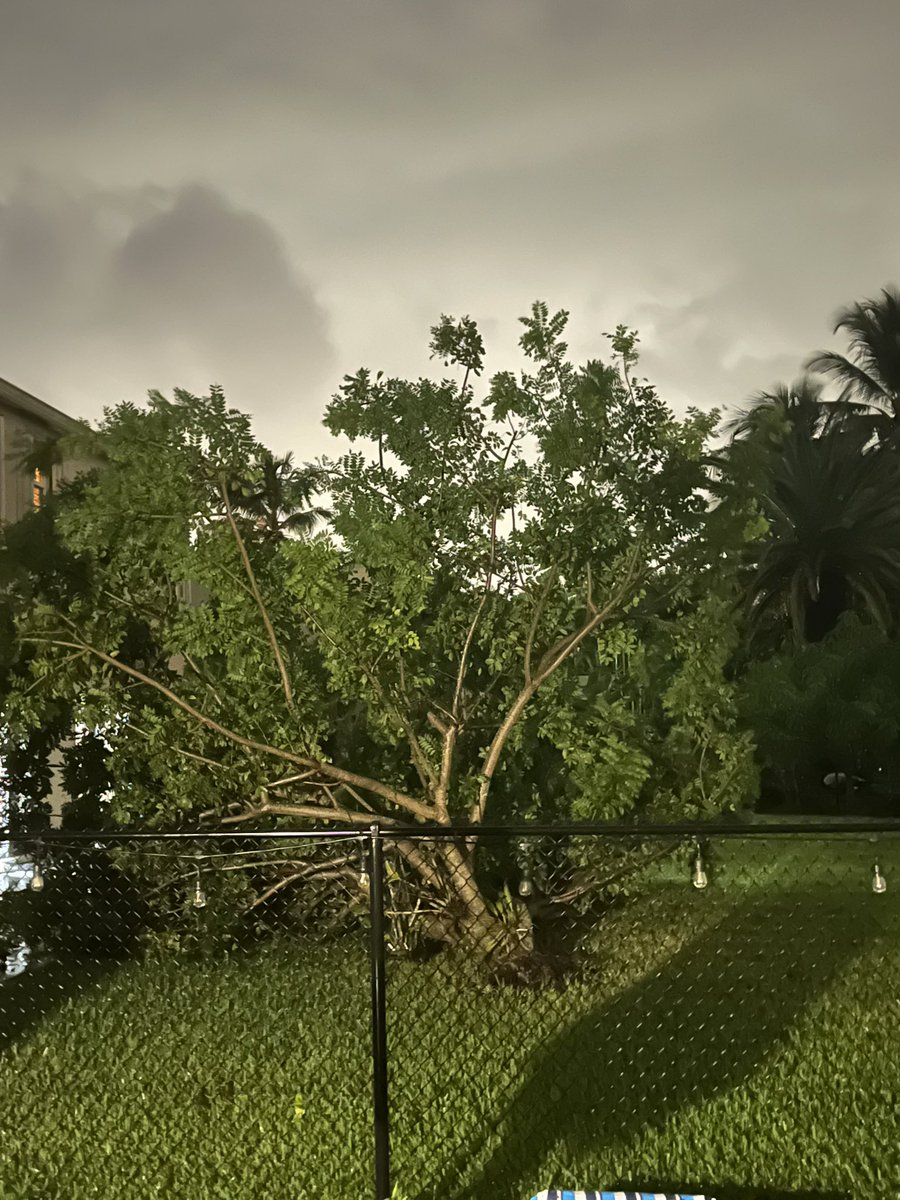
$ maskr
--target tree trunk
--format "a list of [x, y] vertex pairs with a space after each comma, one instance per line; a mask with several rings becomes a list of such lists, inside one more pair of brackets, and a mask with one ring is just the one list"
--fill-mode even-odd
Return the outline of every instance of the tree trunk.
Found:
[[534, 939], [530, 916], [524, 905], [517, 904], [514, 910], [504, 913], [486, 897], [475, 875], [470, 853], [451, 843], [434, 845], [430, 853], [417, 846], [419, 856], [411, 862], [409, 854], [403, 855], [416, 869], [421, 880], [425, 881], [432, 896], [436, 893], [443, 907], [423, 925], [423, 935], [430, 940], [442, 942], [447, 949], [460, 949], [492, 970], [515, 971], [515, 964], [524, 964], [534, 956]]

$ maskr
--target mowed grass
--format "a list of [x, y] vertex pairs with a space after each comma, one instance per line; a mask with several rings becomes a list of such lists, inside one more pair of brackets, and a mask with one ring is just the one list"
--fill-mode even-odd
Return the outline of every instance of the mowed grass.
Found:
[[[841, 838], [832, 842], [727, 842], [713, 847], [709, 889], [695, 893], [677, 863], [654, 864], [630, 900], [610, 911], [586, 940], [591, 972], [558, 991], [488, 987], [472, 972], [441, 957], [423, 964], [391, 958], [389, 1001], [394, 1177], [406, 1198], [526, 1199], [542, 1186], [692, 1186], [725, 1200], [804, 1193], [822, 1196], [900, 1196], [900, 844]], [[20, 977], [0, 986], [0, 1018], [7, 1030], [0, 1056], [0, 1198], [22, 1200], [163, 1196], [239, 1200], [372, 1196], [368, 984], [364, 937], [326, 948], [281, 939], [251, 956], [210, 964], [133, 962], [75, 982], [61, 970]], [[892, 888], [873, 896], [869, 881], [876, 852]], [[35, 1011], [29, 1023], [17, 1017], [30, 1004]]]

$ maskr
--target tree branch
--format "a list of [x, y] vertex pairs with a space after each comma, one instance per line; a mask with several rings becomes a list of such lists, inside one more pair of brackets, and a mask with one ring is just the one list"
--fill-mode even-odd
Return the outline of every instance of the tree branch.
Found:
[[275, 631], [266, 606], [259, 589], [255, 574], [242, 536], [235, 520], [228, 495], [226, 482], [223, 478], [220, 482], [220, 490], [224, 502], [227, 519], [237, 544], [252, 593], [263, 621], [282, 682], [282, 686], [289, 711], [294, 714], [293, 694], [288, 674]]
[[537, 673], [527, 681], [514, 700], [491, 742], [483, 764], [478, 797], [470, 811], [470, 822], [479, 824], [483, 819], [493, 778], [508, 739], [528, 704], [540, 687], [621, 602], [632, 586], [634, 573], [638, 563], [640, 542], [636, 544], [622, 583], [604, 608], [595, 611], [581, 627], [546, 652], [539, 663]]
[[[389, 713], [402, 726], [410, 750], [411, 760], [425, 793], [437, 786], [438, 780], [422, 748], [413, 726], [391, 699], [372, 668], [368, 667], [361, 659], [356, 658], [356, 664], [377, 693]], [[314, 614], [300, 605], [300, 611], [308, 622], [317, 628], [321, 636], [331, 643], [335, 650], [350, 656], [353, 651], [345, 645], [341, 645], [321, 624]]]
[[204, 671], [203, 673], [192, 657], [183, 651], [179, 652], [187, 665], [192, 669], [197, 676], [205, 685], [213, 695], [220, 706], [224, 708], [225, 704], [218, 690]]
[[[351, 824], [369, 827], [372, 823], [372, 814], [356, 812], [338, 807], [328, 808], [320, 805], [270, 804], [266, 803], [243, 813], [221, 819], [220, 825], [235, 825], [269, 815], [307, 818], [317, 820], [346, 821]], [[403, 822], [378, 815], [378, 822], [402, 829], [406, 827]]]
[[460, 657], [451, 708], [449, 724], [438, 723], [431, 713], [429, 718], [442, 734], [442, 752], [439, 782], [435, 794], [435, 804], [442, 822], [449, 822], [449, 792], [456, 745], [462, 725], [461, 704], [470, 651], [481, 617], [491, 591], [496, 551], [497, 521], [497, 507], [492, 512], [490, 527], [490, 554], [481, 596], [469, 626]]
[[[172, 752], [189, 759], [217, 769], [222, 769], [223, 765], [221, 762], [212, 759], [200, 754], [189, 751], [177, 746], [167, 746], [166, 748]], [[130, 721], [128, 727], [149, 740], [153, 736]]]
[[492, 513], [490, 529], [490, 555], [483, 588], [480, 600], [468, 629], [460, 659], [451, 710], [454, 724], [458, 726], [460, 718], [460, 705], [470, 650], [481, 616], [491, 590], [496, 550], [497, 512], [496, 506]]
[[306, 868], [281, 879], [261, 893], [245, 910], [249, 912], [260, 905], [283, 888], [299, 880], [318, 877], [323, 878], [338, 878], [347, 873], [346, 867], [354, 861], [353, 857], [346, 856]]
[[434, 819], [432, 807], [388, 785], [326, 763], [248, 738], [224, 726], [214, 719], [202, 713], [163, 684], [135, 668], [88, 644], [63, 641], [52, 638], [22, 637], [23, 642], [55, 645], [63, 648], [87, 650], [100, 660], [157, 691], [200, 724], [248, 750], [276, 757], [301, 767], [314, 769], [327, 778], [356, 787], [380, 797], [426, 822]]
[[266, 790], [269, 790], [308, 780], [314, 778], [317, 772], [314, 768], [306, 771], [288, 776], [268, 782], [264, 785]]
[[524, 673], [526, 686], [531, 683], [531, 664], [534, 642], [539, 624], [547, 603], [554, 581], [557, 576], [557, 568], [555, 564], [547, 571], [547, 576], [537, 599], [526, 639], [524, 658]]

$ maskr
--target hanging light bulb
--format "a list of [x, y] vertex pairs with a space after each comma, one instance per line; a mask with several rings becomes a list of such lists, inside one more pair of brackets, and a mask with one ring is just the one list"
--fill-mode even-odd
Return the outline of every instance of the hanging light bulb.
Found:
[[708, 886], [708, 879], [703, 858], [699, 844], [698, 843], [692, 865], [692, 884], [695, 889], [702, 890]]
[[885, 879], [881, 872], [877, 862], [874, 867], [872, 885], [873, 892], [877, 894], [883, 894], [887, 889], [887, 884]]
[[534, 886], [531, 877], [531, 871], [533, 851], [531, 842], [527, 838], [523, 838], [518, 841], [519, 863], [522, 873], [518, 886], [518, 893], [521, 898], [528, 898], [534, 893]]
[[43, 891], [45, 884], [45, 880], [39, 860], [36, 860], [33, 865], [32, 874], [28, 885], [30, 890], [34, 892], [39, 893]]
[[202, 887], [200, 868], [198, 863], [196, 870], [197, 873], [192, 901], [192, 906], [196, 909], [202, 909], [206, 907], [207, 901], [205, 894]]

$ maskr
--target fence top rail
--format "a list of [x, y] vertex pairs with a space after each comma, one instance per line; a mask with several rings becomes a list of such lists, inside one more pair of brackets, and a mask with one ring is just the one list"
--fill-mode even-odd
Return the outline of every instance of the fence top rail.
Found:
[[713, 837], [721, 838], [803, 836], [813, 837], [882, 834], [900, 834], [900, 819], [851, 819], [842, 821], [762, 822], [747, 823], [725, 822], [615, 823], [523, 823], [503, 825], [419, 825], [410, 827], [374, 824], [367, 829], [358, 827], [326, 829], [224, 830], [158, 831], [136, 830], [95, 831], [52, 829], [26, 832], [0, 828], [0, 842], [34, 843], [71, 842], [107, 843], [153, 841], [270, 841], [351, 839], [359, 841], [375, 835], [384, 839], [428, 841], [470, 838], [539, 837], [628, 837], [665, 836], [700, 839]]

